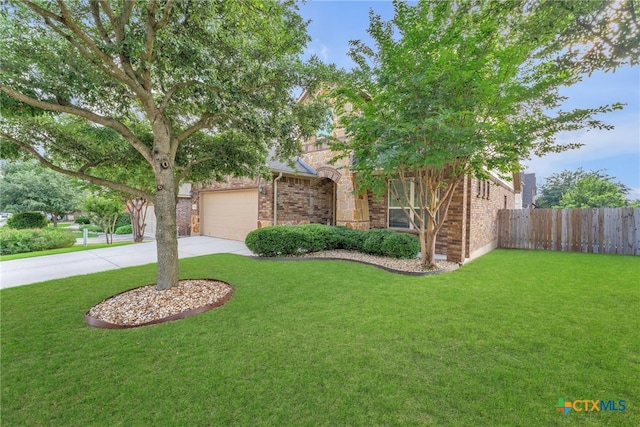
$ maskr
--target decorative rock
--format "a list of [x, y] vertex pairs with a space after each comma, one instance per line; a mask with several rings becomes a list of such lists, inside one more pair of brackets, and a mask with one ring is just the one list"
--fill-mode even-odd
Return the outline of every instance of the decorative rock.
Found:
[[117, 329], [155, 324], [186, 317], [206, 311], [222, 305], [227, 302], [234, 289], [228, 284], [222, 281], [207, 279], [189, 279], [179, 281], [179, 286], [166, 290], [157, 290], [155, 285], [149, 285], [122, 292], [104, 300], [90, 309], [85, 315], [85, 322], [94, 327]]

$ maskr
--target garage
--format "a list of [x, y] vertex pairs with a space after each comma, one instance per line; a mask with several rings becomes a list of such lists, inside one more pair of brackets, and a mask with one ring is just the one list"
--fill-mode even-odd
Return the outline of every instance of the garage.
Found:
[[201, 218], [202, 235], [243, 241], [248, 233], [257, 228], [258, 214], [258, 190], [254, 188], [246, 190], [221, 191], [205, 193], [202, 193], [201, 206], [202, 207]]

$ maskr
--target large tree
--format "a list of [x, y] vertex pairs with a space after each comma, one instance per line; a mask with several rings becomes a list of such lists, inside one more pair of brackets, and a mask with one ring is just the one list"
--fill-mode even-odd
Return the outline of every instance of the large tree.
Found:
[[[182, 1], [162, 0], [110, 2], [93, 0], [77, 1], [43, 1], [4, 2], [0, 16], [0, 91], [3, 107], [11, 112], [0, 119], [1, 156], [10, 157], [30, 155], [57, 171], [154, 202], [157, 217], [158, 289], [166, 289], [178, 284], [178, 261], [176, 227], [177, 188], [182, 180], [207, 181], [229, 174], [251, 176], [261, 172], [270, 147], [284, 158], [298, 153], [300, 140], [311, 136], [323, 120], [326, 110], [320, 99], [298, 104], [296, 95], [303, 89], [313, 90], [325, 67], [314, 59], [304, 63], [299, 57], [309, 37], [293, 0]], [[141, 159], [154, 174], [154, 192], [136, 186], [134, 181], [118, 181], [94, 171], [116, 165], [140, 164]], [[100, 137], [85, 136], [88, 126]], [[152, 140], [145, 138], [149, 130]]]
[[[615, 177], [611, 176], [604, 170], [585, 171], [582, 167], [575, 170], [564, 170], [552, 174], [545, 179], [545, 183], [541, 187], [539, 196], [536, 199], [536, 207], [543, 208], [570, 207], [561, 205], [561, 201], [566, 193], [574, 189], [579, 182], [584, 181], [582, 185], [588, 182], [605, 182], [609, 184], [599, 187], [609, 193], [609, 189], [621, 195], [623, 201], [625, 195], [631, 190], [623, 184], [615, 181]], [[587, 178], [590, 180], [583, 181]]]
[[623, 207], [627, 204], [626, 197], [628, 190], [625, 186], [607, 179], [603, 179], [592, 175], [580, 179], [575, 185], [563, 194], [559, 202], [558, 207], [563, 208], [589, 208], [612, 207]]
[[35, 161], [27, 162], [13, 162], [3, 164], [1, 169], [0, 184], [0, 210], [10, 212], [40, 211], [50, 215], [53, 225], [57, 227], [58, 217], [71, 213], [77, 210], [82, 190], [71, 178], [61, 175], [41, 166]]
[[[555, 133], [583, 128], [609, 128], [594, 115], [622, 107], [618, 104], [565, 111], [559, 109], [563, 99], [558, 92], [559, 88], [577, 83], [585, 69], [616, 67], [621, 59], [617, 57], [608, 62], [588, 57], [588, 52], [577, 53], [574, 48], [583, 36], [594, 37], [581, 29], [580, 22], [593, 22], [603, 10], [614, 13], [618, 10], [596, 7], [582, 7], [572, 10], [571, 4], [541, 1], [424, 1], [414, 6], [394, 0], [395, 16], [389, 23], [372, 13], [368, 31], [375, 44], [374, 48], [355, 40], [349, 53], [358, 66], [332, 92], [348, 137], [333, 144], [333, 148], [354, 159], [352, 166], [361, 189], [389, 190], [389, 197], [401, 207], [421, 239], [423, 263], [427, 266], [433, 264], [437, 235], [445, 220], [454, 192], [465, 176], [487, 177], [489, 170], [507, 176], [520, 169], [520, 161], [532, 152], [538, 155], [579, 147], [578, 143], [559, 145]], [[637, 51], [637, 41], [624, 52]], [[585, 58], [587, 65], [574, 60], [578, 56]], [[600, 53], [609, 51], [603, 47], [597, 49]]]

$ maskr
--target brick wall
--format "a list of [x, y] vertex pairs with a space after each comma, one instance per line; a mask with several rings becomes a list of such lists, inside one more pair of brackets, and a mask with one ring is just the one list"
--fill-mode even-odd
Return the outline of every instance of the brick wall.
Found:
[[471, 179], [468, 191], [468, 207], [469, 211], [468, 232], [469, 243], [466, 252], [466, 258], [474, 258], [483, 254], [497, 247], [497, 222], [498, 210], [503, 209], [514, 209], [514, 199], [513, 192], [508, 186], [497, 179], [492, 177], [489, 181], [481, 181], [475, 178]]
[[377, 197], [369, 190], [367, 193], [369, 203], [370, 225], [371, 228], [387, 228], [388, 224], [388, 195], [386, 192], [383, 196]]
[[[278, 180], [278, 224], [321, 223], [327, 223], [334, 224], [334, 207], [335, 203], [334, 194], [334, 183], [329, 179], [325, 178], [293, 177], [285, 176]], [[244, 188], [260, 188], [264, 190], [258, 194], [258, 227], [269, 226], [273, 224], [273, 204], [274, 190], [273, 181], [266, 181], [260, 178], [254, 179], [229, 177], [226, 182], [212, 184], [208, 186], [199, 188], [199, 191], [246, 189]], [[199, 232], [199, 210], [191, 210], [191, 227], [195, 235]], [[198, 203], [196, 197], [192, 203]], [[274, 175], [273, 180], [278, 176]]]
[[177, 222], [178, 236], [189, 236], [191, 227], [191, 199], [184, 197], [179, 197], [177, 205]]
[[311, 223], [334, 224], [334, 203], [333, 182], [327, 178], [321, 179], [313, 178], [291, 177], [284, 177], [278, 181], [278, 199], [277, 204], [278, 214], [277, 216], [278, 224], [288, 224]]

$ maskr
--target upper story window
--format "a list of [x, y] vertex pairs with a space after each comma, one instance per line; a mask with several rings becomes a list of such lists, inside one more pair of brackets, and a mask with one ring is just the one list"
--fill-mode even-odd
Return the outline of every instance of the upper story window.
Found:
[[332, 108], [329, 116], [326, 120], [316, 132], [316, 136], [318, 139], [325, 138], [329, 138], [333, 136], [334, 129], [335, 125], [335, 112]]
[[477, 197], [480, 197], [484, 199], [489, 199], [490, 195], [491, 181], [487, 180], [477, 180]]

